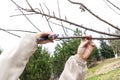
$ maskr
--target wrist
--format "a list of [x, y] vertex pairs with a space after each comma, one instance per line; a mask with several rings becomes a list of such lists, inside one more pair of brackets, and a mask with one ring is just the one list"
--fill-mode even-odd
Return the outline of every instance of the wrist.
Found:
[[88, 60], [87, 59], [85, 56], [81, 56], [81, 58], [84, 62]]
[[85, 67], [85, 66], [87, 62], [85, 61], [81, 58], [79, 58], [81, 57], [76, 54], [75, 56], [78, 63], [81, 65]]
[[83, 60], [81, 61], [86, 62], [87, 59], [82, 55], [78, 54], [76, 56], [80, 59], [78, 60]]

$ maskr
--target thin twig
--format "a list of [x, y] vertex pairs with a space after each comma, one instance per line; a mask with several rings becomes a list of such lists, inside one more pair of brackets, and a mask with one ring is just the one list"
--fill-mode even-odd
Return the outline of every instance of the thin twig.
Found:
[[38, 33], [36, 32], [23, 30], [19, 30], [9, 29], [5, 29], [3, 30], [9, 31], [13, 31], [22, 32], [33, 33]]
[[[11, 17], [22, 16], [23, 16], [23, 14], [18, 14], [14, 15], [9, 16]], [[34, 15], [37, 13], [31, 13], [25, 14], [24, 12], [24, 15]]]
[[48, 7], [47, 7], [45, 3], [44, 4], [44, 5], [48, 11], [49, 16], [50, 15], [50, 11]]
[[[59, 0], [57, 0], [58, 9], [59, 17], [60, 19], [61, 17], [60, 7], [59, 4]], [[67, 34], [64, 28], [62, 21], [61, 22], [61, 26], [62, 24], [63, 31], [67, 37]]]
[[32, 9], [25, 9], [21, 7], [13, 0], [11, 0], [15, 5], [21, 9], [26, 11], [27, 10], [29, 12], [34, 12], [30, 10]]
[[28, 1], [29, 0], [26, 0], [27, 3], [31, 10], [31, 11], [35, 11], [32, 7]]
[[[58, 24], [51, 21], [49, 21], [50, 23], [60, 26], [63, 26], [61, 24]], [[74, 30], [65, 26], [62, 27], [64, 27], [69, 30], [75, 32]]]
[[108, 3], [104, 1], [106, 0], [103, 0], [106, 5], [114, 12], [119, 15], [120, 15], [120, 14], [107, 4]]
[[[53, 32], [52, 27], [51, 27], [49, 22], [46, 16], [45, 17], [45, 18], [51, 31]], [[41, 3], [40, 5], [41, 9], [44, 14], [44, 10], [42, 8]]]
[[6, 30], [2, 28], [0, 28], [0, 30], [1, 30], [10, 34], [20, 38], [22, 36], [17, 35]]
[[32, 25], [32, 26], [38, 30], [40, 33], [41, 31], [30, 19], [26, 16], [22, 10], [18, 8], [20, 11], [25, 17]]
[[106, 1], [108, 2], [117, 9], [120, 10], [120, 8], [112, 3], [111, 1], [107, 0]]

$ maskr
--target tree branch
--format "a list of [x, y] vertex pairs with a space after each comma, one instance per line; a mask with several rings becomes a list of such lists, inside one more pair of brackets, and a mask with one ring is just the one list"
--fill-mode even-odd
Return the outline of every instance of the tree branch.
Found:
[[4, 30], [8, 31], [12, 31], [23, 32], [32, 33], [36, 33], [38, 32], [31, 31], [21, 30], [9, 29], [4, 29]]
[[103, 0], [106, 5], [114, 12], [119, 15], [120, 15], [120, 14], [107, 4], [108, 3], [104, 1], [106, 0]]
[[[118, 37], [108, 38], [101, 38], [93, 37], [92, 40], [120, 40], [120, 36], [118, 39]], [[63, 39], [71, 39], [78, 38], [82, 38], [84, 37], [76, 36], [71, 36], [67, 37], [57, 37], [56, 39], [60, 40]]]
[[117, 9], [120, 10], [120, 8], [112, 3], [111, 1], [107, 0], [105, 0]]
[[1, 30], [10, 34], [20, 38], [22, 36], [17, 35], [6, 30], [2, 28], [0, 28], [0, 30]]
[[98, 19], [103, 22], [116, 29], [120, 31], [120, 28], [117, 27], [112, 24], [101, 18], [95, 14], [90, 10], [83, 4], [82, 3], [74, 2], [70, 0], [68, 0], [70, 3], [80, 5], [85, 8], [88, 12]]

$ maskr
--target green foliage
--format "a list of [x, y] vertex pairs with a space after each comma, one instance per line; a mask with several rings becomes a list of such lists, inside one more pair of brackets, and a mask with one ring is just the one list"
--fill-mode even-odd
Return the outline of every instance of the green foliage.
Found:
[[21, 76], [21, 80], [49, 80], [49, 79], [51, 75], [51, 59], [49, 53], [45, 50], [46, 49], [42, 50], [42, 47], [38, 47], [38, 48], [33, 55], [33, 57], [32, 55], [22, 75]]
[[93, 59], [91, 58], [95, 58], [98, 59], [99, 55], [98, 48], [96, 46], [92, 53], [89, 57], [88, 60]]
[[1, 48], [0, 50], [0, 54], [1, 54], [3, 50]]
[[110, 58], [114, 57], [114, 53], [112, 48], [110, 48], [112, 47], [108, 45], [105, 41], [101, 41], [100, 44], [100, 54], [105, 58]]
[[2, 50], [0, 50], [0, 55], [2, 52]]

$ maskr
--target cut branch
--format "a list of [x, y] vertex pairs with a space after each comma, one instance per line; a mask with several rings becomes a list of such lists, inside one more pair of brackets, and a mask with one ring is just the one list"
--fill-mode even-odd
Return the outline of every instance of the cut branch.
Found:
[[[108, 38], [101, 38], [93, 37], [92, 40], [120, 40], [120, 36], [118, 39], [118, 37]], [[61, 37], [55, 38], [59, 40], [64, 39], [71, 39], [78, 38], [82, 38], [84, 37], [76, 36], [68, 36], [70, 37], [66, 36], [68, 37]]]

